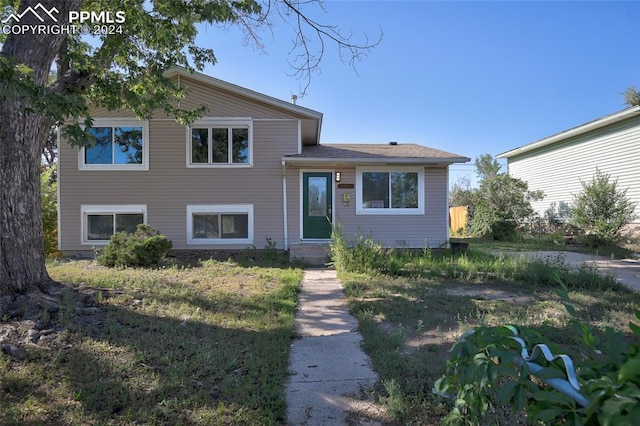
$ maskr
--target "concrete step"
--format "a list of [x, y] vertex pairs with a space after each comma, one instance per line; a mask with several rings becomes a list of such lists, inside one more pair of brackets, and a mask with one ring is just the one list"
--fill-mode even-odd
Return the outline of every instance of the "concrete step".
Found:
[[330, 260], [328, 243], [307, 243], [303, 244], [292, 244], [289, 251], [290, 261], [301, 261], [313, 265], [324, 265]]

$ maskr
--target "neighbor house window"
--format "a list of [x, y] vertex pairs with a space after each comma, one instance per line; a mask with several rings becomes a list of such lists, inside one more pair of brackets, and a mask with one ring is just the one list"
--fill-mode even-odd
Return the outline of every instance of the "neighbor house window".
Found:
[[204, 119], [193, 124], [188, 130], [188, 166], [193, 167], [230, 166], [250, 166], [252, 162], [252, 125], [250, 120], [223, 121], [216, 119]]
[[253, 244], [253, 205], [191, 205], [187, 207], [187, 240], [189, 244]]
[[79, 168], [83, 170], [148, 170], [148, 122], [134, 119], [100, 119], [94, 119], [93, 126], [87, 130], [92, 137], [85, 146], [80, 149]]
[[404, 168], [382, 167], [374, 168], [357, 168], [357, 214], [424, 214], [424, 173], [421, 168], [411, 167]]
[[137, 224], [146, 223], [146, 205], [85, 205], [81, 207], [82, 223], [82, 244], [106, 244], [114, 233], [122, 231], [132, 233], [136, 230]]

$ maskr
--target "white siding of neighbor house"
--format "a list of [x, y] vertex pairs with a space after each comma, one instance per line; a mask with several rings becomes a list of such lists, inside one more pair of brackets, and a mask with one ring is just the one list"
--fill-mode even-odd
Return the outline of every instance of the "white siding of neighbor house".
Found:
[[[448, 240], [447, 215], [447, 166], [428, 166], [424, 168], [425, 214], [417, 215], [356, 215], [356, 194], [357, 188], [355, 167], [340, 166], [333, 168], [328, 166], [317, 168], [321, 171], [333, 170], [341, 173], [341, 184], [353, 184], [355, 188], [347, 189], [338, 188], [338, 183], [333, 182], [334, 202], [334, 222], [339, 223], [345, 236], [349, 239], [356, 235], [371, 236], [386, 247], [400, 247], [423, 248], [427, 246], [434, 248], [444, 246]], [[300, 226], [300, 168], [290, 166], [287, 170], [288, 209], [289, 223], [288, 229], [290, 245], [301, 243]], [[341, 200], [344, 193], [350, 194], [350, 202], [347, 206]], [[314, 169], [304, 167], [303, 171], [311, 171]]]
[[[545, 212], [553, 202], [572, 204], [573, 194], [578, 194], [583, 189], [580, 180], [587, 182], [591, 180], [597, 168], [617, 179], [620, 188], [624, 189], [628, 188], [627, 196], [636, 202], [640, 201], [640, 116], [632, 119], [551, 145], [534, 151], [510, 158], [508, 162], [509, 175], [527, 181], [531, 190], [543, 190], [546, 196], [543, 200], [532, 204], [537, 213], [544, 217]], [[640, 202], [636, 209], [636, 223], [640, 221]]]
[[[187, 205], [210, 205], [253, 204], [254, 222], [254, 245], [258, 248], [265, 247], [267, 236], [277, 243], [278, 248], [282, 248], [284, 243], [281, 156], [285, 153], [297, 153], [299, 124], [296, 118], [253, 120], [253, 168], [186, 168], [187, 137], [186, 128], [170, 120], [153, 120], [149, 122], [150, 160], [149, 171], [78, 171], [78, 150], [63, 142], [60, 147], [60, 247], [66, 254], [91, 250], [91, 246], [81, 245], [81, 205], [119, 205], [134, 204], [147, 206], [147, 222], [171, 239], [175, 249], [241, 249], [247, 246], [234, 244], [220, 245], [186, 245]], [[238, 116], [238, 110], [226, 111], [218, 110], [219, 116]]]

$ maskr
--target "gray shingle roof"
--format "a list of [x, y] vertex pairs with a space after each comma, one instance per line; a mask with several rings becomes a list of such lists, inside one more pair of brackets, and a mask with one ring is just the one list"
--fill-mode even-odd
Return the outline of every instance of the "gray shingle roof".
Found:
[[461, 163], [470, 161], [470, 159], [464, 156], [416, 144], [397, 143], [397, 145], [385, 144], [324, 144], [313, 146], [304, 146], [301, 154], [286, 155], [283, 159], [300, 160], [332, 161], [353, 163], [360, 161], [369, 162], [374, 161], [397, 162], [407, 162], [417, 164], [423, 163], [427, 164], [434, 163]]

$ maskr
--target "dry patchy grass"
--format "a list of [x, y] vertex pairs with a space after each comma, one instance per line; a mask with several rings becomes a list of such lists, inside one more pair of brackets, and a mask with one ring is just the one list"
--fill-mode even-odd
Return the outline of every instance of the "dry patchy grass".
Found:
[[[548, 343], [556, 344], [571, 356], [578, 356], [572, 335], [571, 318], [551, 287], [499, 282], [477, 282], [413, 278], [347, 273], [340, 275], [345, 284], [351, 310], [358, 319], [364, 338], [364, 348], [370, 355], [384, 385], [384, 391], [378, 396], [399, 424], [437, 425], [450, 408], [431, 394], [434, 382], [443, 374], [450, 348], [464, 331], [483, 325], [511, 324], [528, 327], [541, 333]], [[571, 301], [578, 311], [583, 321], [587, 321], [602, 339], [601, 348], [606, 352], [605, 328], [610, 327], [617, 330], [628, 331], [628, 322], [634, 318], [634, 309], [640, 309], [640, 293], [620, 288], [616, 291], [576, 289], [570, 293]]]
[[34, 311], [24, 306], [11, 312], [0, 322], [2, 338], [11, 340], [27, 357], [21, 360], [0, 352], [0, 424], [282, 424], [285, 416], [284, 382], [286, 378], [289, 346], [294, 333], [294, 313], [302, 270], [294, 268], [245, 267], [235, 263], [209, 260], [183, 263], [177, 261], [158, 269], [108, 269], [89, 261], [55, 261], [48, 266], [51, 276], [64, 284], [54, 290], [55, 307]]

